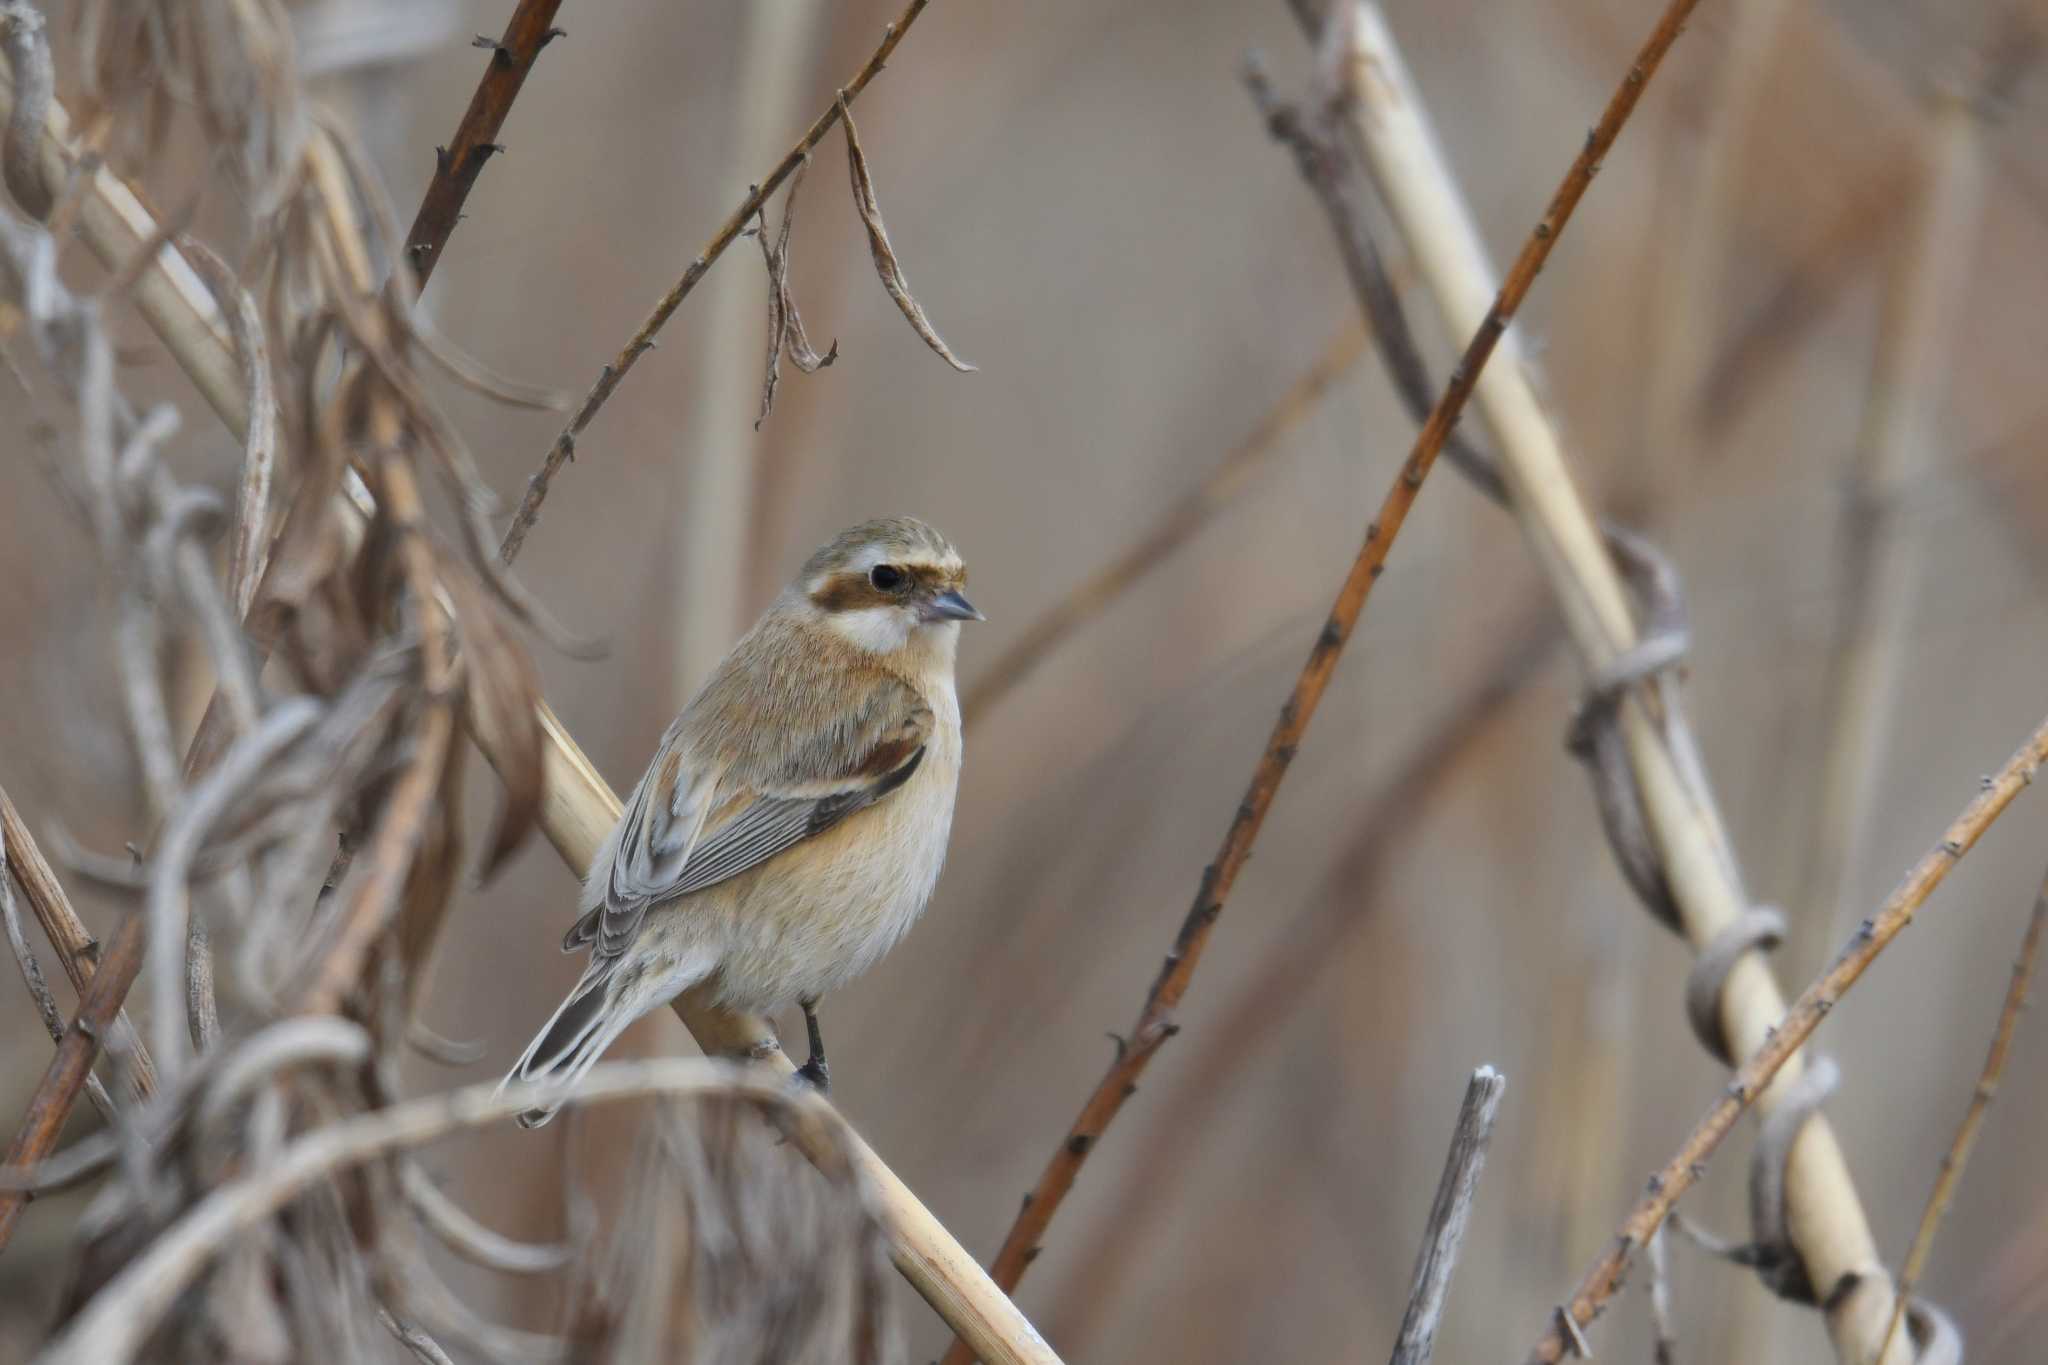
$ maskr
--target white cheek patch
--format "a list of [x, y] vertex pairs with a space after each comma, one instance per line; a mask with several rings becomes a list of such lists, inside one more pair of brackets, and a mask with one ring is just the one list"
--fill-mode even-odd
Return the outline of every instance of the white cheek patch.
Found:
[[907, 642], [914, 623], [910, 612], [895, 606], [875, 606], [829, 613], [826, 618], [831, 628], [855, 646], [872, 653], [887, 654], [901, 649]]

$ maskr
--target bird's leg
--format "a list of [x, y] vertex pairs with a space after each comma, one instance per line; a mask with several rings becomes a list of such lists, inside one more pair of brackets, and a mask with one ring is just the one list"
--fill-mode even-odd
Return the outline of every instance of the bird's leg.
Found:
[[820, 1094], [829, 1094], [830, 1079], [819, 1022], [815, 1009], [817, 1003], [816, 999], [799, 1000], [807, 1028], [809, 1055], [805, 1064], [796, 1071], [797, 1077], [813, 1086]]

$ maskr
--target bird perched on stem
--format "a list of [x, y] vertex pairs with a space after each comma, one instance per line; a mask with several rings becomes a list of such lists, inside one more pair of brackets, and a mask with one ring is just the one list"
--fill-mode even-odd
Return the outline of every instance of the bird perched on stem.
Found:
[[[960, 621], [986, 619], [962, 595], [966, 569], [954, 548], [929, 525], [908, 517], [873, 520], [849, 529], [818, 550], [673, 722], [586, 876], [579, 918], [564, 938], [564, 952], [590, 946], [589, 967], [506, 1079], [575, 1081], [632, 1021], [690, 988], [702, 985], [708, 1003], [744, 1011], [770, 1011], [796, 1001], [804, 1009], [811, 1055], [799, 1073], [823, 1090], [829, 1081], [815, 1010], [818, 999], [873, 964], [907, 931], [926, 905], [945, 859], [962, 751], [954, 662]], [[529, 1128], [552, 1116], [551, 1107], [521, 1116]]]

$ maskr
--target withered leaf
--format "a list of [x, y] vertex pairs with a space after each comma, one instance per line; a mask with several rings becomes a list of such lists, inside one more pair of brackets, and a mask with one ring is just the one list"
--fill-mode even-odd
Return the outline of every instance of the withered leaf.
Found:
[[845, 136], [854, 201], [867, 232], [872, 256], [881, 282], [914, 330], [934, 352], [959, 372], [974, 372], [977, 367], [959, 358], [935, 331], [924, 311], [910, 291], [892, 247], [876, 199], [873, 182], [848, 103], [842, 91], [838, 102]]
[[772, 412], [780, 380], [779, 365], [785, 351], [801, 372], [809, 374], [833, 363], [838, 356], [836, 339], [822, 356], [809, 343], [790, 282], [790, 242], [796, 196], [811, 164], [808, 154], [801, 160], [785, 195], [781, 225], [771, 246], [765, 210], [757, 212], [757, 228], [750, 232], [761, 245], [769, 281], [767, 343], [761, 410], [754, 425], [757, 430]]
[[436, 547], [437, 570], [451, 606], [460, 655], [464, 720], [475, 735], [496, 737], [485, 750], [493, 755], [506, 792], [480, 871], [480, 879], [489, 879], [534, 830], [544, 791], [543, 736], [536, 708], [541, 694], [537, 671], [527, 650], [512, 629], [496, 598], [455, 553]]

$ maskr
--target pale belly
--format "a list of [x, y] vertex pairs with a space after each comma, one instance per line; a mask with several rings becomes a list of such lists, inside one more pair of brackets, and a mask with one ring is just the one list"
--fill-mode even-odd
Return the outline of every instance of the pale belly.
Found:
[[770, 1010], [827, 994], [870, 967], [910, 929], [928, 902], [945, 859], [958, 773], [958, 732], [936, 745], [912, 779], [888, 799], [746, 874], [667, 910], [681, 922], [702, 917], [688, 937], [721, 939], [714, 997], [721, 1005], [746, 1010]]

